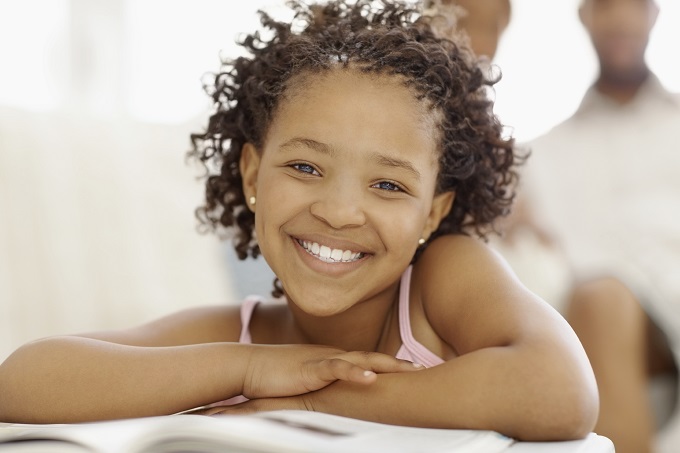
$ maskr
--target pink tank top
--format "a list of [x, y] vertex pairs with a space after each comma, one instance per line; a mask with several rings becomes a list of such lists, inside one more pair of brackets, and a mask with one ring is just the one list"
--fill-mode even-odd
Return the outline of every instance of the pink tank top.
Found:
[[[444, 363], [444, 360], [425, 347], [414, 338], [411, 329], [409, 305], [410, 284], [412, 268], [410, 265], [402, 275], [400, 282], [399, 305], [399, 327], [402, 344], [396, 355], [397, 358], [417, 363], [429, 368]], [[259, 303], [265, 300], [258, 296], [249, 296], [242, 302], [240, 314], [242, 327], [239, 340], [240, 343], [249, 344], [252, 342], [249, 326], [252, 315], [255, 308]], [[221, 405], [233, 404], [237, 404], [248, 400], [241, 395], [220, 403]]]
[[[410, 265], [402, 275], [400, 283], [399, 304], [399, 327], [402, 344], [395, 357], [420, 364], [426, 367], [432, 367], [443, 363], [445, 361], [439, 357], [416, 340], [413, 335], [411, 329], [409, 303], [410, 285], [412, 268]], [[263, 302], [264, 299], [258, 296], [249, 296], [244, 301], [241, 307], [241, 320], [242, 328], [239, 340], [240, 343], [250, 344], [252, 341], [249, 329], [249, 324], [254, 310], [258, 303]]]
[[396, 354], [396, 358], [407, 360], [420, 364], [428, 368], [444, 363], [444, 360], [428, 349], [414, 338], [411, 329], [409, 305], [410, 299], [410, 284], [411, 280], [412, 266], [410, 265], [402, 275], [400, 283], [399, 306], [399, 326], [402, 345]]

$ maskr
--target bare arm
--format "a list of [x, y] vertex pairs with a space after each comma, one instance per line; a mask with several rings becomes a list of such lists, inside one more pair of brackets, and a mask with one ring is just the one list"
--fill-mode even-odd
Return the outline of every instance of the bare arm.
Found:
[[230, 398], [242, 394], [248, 397], [275, 397], [295, 395], [316, 390], [338, 379], [344, 379], [361, 384], [372, 384], [376, 379], [375, 372], [408, 371], [414, 369], [409, 364], [381, 354], [347, 353], [338, 349], [308, 345], [283, 345], [279, 346], [247, 345], [227, 341], [233, 336], [213, 329], [219, 314], [210, 310], [190, 310], [131, 330], [76, 336], [53, 337], [33, 342], [18, 349], [0, 367], [0, 421], [35, 423], [60, 423], [169, 414]]
[[27, 344], [10, 356], [0, 367], [0, 420], [31, 423], [58, 423], [167, 414], [225, 399], [240, 394], [250, 351], [243, 345], [231, 343], [213, 343], [168, 347], [148, 347], [132, 346], [73, 336], [50, 338]]
[[[420, 280], [422, 302], [427, 318], [437, 335], [459, 355], [441, 365], [413, 374], [391, 374], [379, 376], [377, 382], [368, 389], [340, 381], [321, 390], [284, 401], [252, 401], [255, 411], [290, 406], [399, 425], [448, 428], [490, 429], [524, 440], [563, 440], [583, 437], [592, 430], [597, 416], [598, 398], [593, 374], [582, 347], [570, 327], [556, 312], [521, 286], [496, 255], [466, 238], [446, 239], [440, 237], [421, 258], [420, 267], [414, 274], [414, 283]], [[441, 265], [449, 256], [457, 256], [459, 265]]]
[[[182, 311], [138, 327], [123, 330], [47, 338], [26, 344], [9, 356], [0, 366], [0, 420], [26, 422], [65, 422], [147, 415], [167, 414], [199, 405], [203, 401], [218, 401], [238, 391], [239, 373], [244, 365], [246, 349], [217, 343], [237, 340], [240, 326], [237, 307], [202, 307]], [[233, 360], [224, 360], [233, 355]]]
[[582, 387], [582, 371], [568, 368], [572, 361], [554, 352], [519, 343], [504, 346], [485, 348], [466, 354], [440, 365], [412, 375], [380, 375], [377, 383], [369, 388], [363, 388], [339, 382], [319, 391], [301, 396], [304, 406], [312, 410], [399, 425], [444, 428], [489, 429], [523, 440], [565, 440], [583, 437], [593, 429], [597, 411], [596, 394]]
[[598, 407], [597, 389], [591, 367], [576, 335], [561, 316], [522, 286], [497, 255], [475, 240], [463, 237], [442, 237], [428, 248], [418, 269], [414, 270], [414, 283], [418, 282], [425, 314], [437, 335], [459, 355], [442, 365], [414, 375], [382, 375], [377, 385], [365, 390], [342, 384], [309, 396], [314, 407], [322, 411], [328, 409], [352, 416], [366, 415], [393, 423], [426, 426], [490, 429], [525, 440], [549, 440], [579, 438], [594, 428]]

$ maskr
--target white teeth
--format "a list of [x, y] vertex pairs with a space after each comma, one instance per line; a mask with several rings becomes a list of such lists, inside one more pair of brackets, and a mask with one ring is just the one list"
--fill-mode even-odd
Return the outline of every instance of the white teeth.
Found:
[[308, 252], [314, 256], [325, 262], [331, 263], [342, 262], [349, 262], [354, 261], [363, 257], [363, 254], [359, 252], [352, 252], [351, 250], [331, 249], [330, 247], [313, 242], [307, 241], [297, 241]]

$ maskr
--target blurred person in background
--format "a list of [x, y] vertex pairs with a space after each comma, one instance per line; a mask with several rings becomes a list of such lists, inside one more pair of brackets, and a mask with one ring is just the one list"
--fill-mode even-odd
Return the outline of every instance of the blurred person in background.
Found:
[[582, 0], [578, 14], [589, 35], [599, 63], [599, 74], [573, 116], [530, 144], [532, 154], [527, 164], [519, 211], [515, 215], [510, 231], [535, 230], [544, 242], [560, 248], [574, 276], [560, 296], [546, 297], [563, 313], [578, 334], [592, 363], [599, 384], [601, 411], [595, 431], [613, 440], [617, 453], [674, 452], [680, 443], [680, 419], [677, 414], [677, 355], [680, 350], [680, 177], [680, 142], [676, 136], [680, 123], [680, 98], [666, 90], [645, 63], [645, 52], [660, 9], [654, 0]]

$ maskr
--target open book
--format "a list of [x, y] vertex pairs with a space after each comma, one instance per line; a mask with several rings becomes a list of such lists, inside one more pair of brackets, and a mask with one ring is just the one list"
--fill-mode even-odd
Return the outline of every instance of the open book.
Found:
[[118, 452], [133, 453], [225, 453], [229, 452], [246, 453], [327, 453], [433, 452], [484, 453], [504, 452], [515, 441], [492, 431], [428, 429], [393, 426], [320, 413], [301, 411], [277, 411], [248, 415], [224, 415], [211, 417], [198, 415], [180, 415], [65, 425], [42, 425], [0, 424], [0, 453], [12, 452], [99, 453]]

